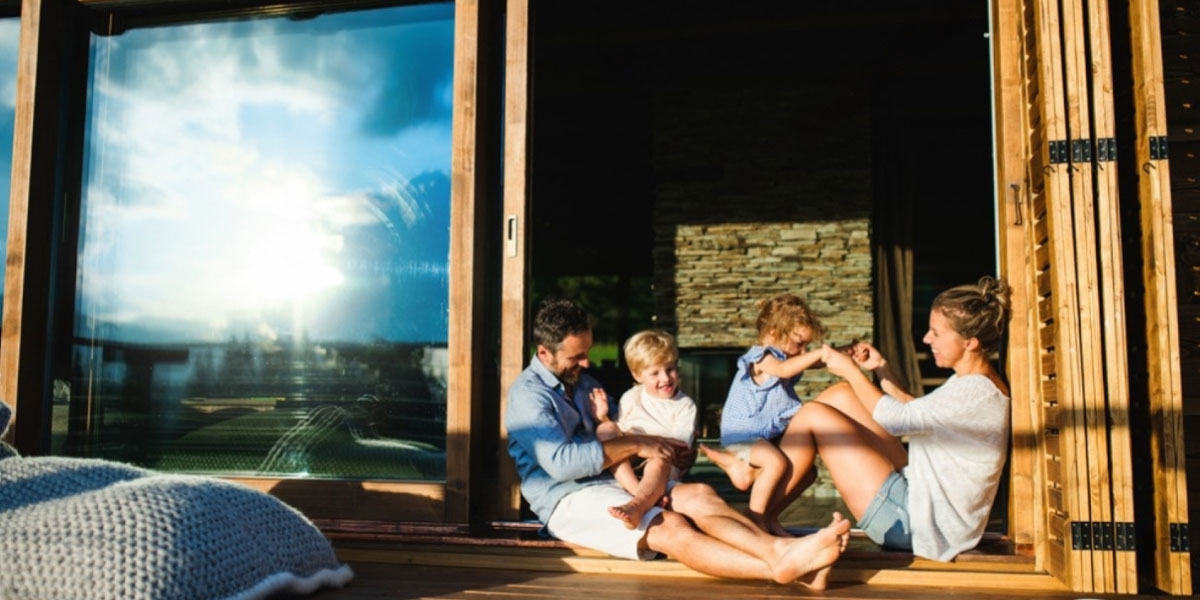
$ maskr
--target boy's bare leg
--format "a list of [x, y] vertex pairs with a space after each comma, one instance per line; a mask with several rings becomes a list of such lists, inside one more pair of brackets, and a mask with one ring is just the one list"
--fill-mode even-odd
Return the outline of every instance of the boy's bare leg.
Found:
[[[641, 480], [636, 485], [634, 490], [630, 492], [634, 497], [624, 505], [609, 507], [609, 511], [612, 516], [623, 521], [627, 528], [634, 529], [639, 525], [646, 511], [659, 502], [665, 492], [666, 484], [671, 472], [671, 465], [668, 461], [661, 459], [652, 459], [645, 462]], [[622, 465], [628, 468], [629, 475], [637, 478], [626, 460]]]
[[610, 470], [619, 484], [628, 492], [632, 495], [636, 495], [640, 483], [636, 474], [629, 460], [625, 460], [610, 468]]
[[849, 522], [836, 514], [830, 524], [814, 534], [801, 538], [778, 538], [765, 533], [722, 501], [709, 486], [702, 484], [679, 484], [672, 490], [672, 504], [678, 512], [664, 511], [662, 522], [651, 526], [647, 534], [647, 544], [653, 550], [664, 552], [697, 571], [720, 577], [765, 579], [783, 583], [798, 581], [815, 589], [824, 589], [829, 568], [845, 548], [850, 526]]
[[700, 451], [711, 461], [723, 470], [728, 476], [733, 486], [740, 491], [749, 490], [759, 474], [759, 469], [751, 465], [730, 453], [724, 450], [713, 448], [700, 444]]

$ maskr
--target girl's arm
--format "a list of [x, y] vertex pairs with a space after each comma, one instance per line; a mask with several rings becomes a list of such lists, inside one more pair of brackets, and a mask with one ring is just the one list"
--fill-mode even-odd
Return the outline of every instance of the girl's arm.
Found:
[[755, 366], [757, 372], [784, 379], [792, 378], [822, 361], [822, 349], [818, 349], [796, 355], [785, 360], [780, 360], [768, 352], [763, 357]]

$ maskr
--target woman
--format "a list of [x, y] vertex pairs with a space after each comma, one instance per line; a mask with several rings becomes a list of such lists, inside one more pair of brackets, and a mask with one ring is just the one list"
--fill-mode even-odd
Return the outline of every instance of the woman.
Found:
[[[823, 360], [830, 371], [846, 380], [825, 390], [814, 402], [806, 403], [793, 419], [778, 445], [794, 464], [793, 479], [807, 472], [819, 452], [845, 502], [868, 537], [883, 546], [911, 550], [917, 555], [946, 562], [979, 542], [988, 518], [1006, 456], [1009, 427], [1009, 391], [988, 358], [999, 347], [1008, 311], [1008, 286], [1003, 282], [986, 276], [975, 285], [959, 286], [942, 292], [934, 301], [924, 342], [930, 346], [937, 365], [955, 371], [945, 384], [926, 396], [914, 398], [899, 387], [879, 352], [869, 344], [859, 342], [847, 355], [825, 346]], [[872, 382], [862, 369], [871, 370], [880, 380], [879, 386]], [[906, 451], [898, 436], [909, 436], [909, 447]]]

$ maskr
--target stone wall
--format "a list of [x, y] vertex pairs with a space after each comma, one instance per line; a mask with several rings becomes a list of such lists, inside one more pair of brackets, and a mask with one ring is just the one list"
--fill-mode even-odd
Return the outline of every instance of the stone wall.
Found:
[[[859, 82], [852, 78], [823, 85], [819, 77], [732, 91], [680, 89], [660, 92], [656, 98], [655, 153], [656, 178], [654, 288], [658, 324], [676, 331], [681, 348], [748, 347], [757, 339], [755, 301], [790, 291], [806, 298], [825, 325], [831, 343], [871, 337], [872, 317], [869, 223], [871, 213], [869, 108]], [[831, 378], [822, 371], [814, 371], [803, 378], [799, 391], [805, 398], [824, 388]], [[818, 96], [804, 92], [810, 85], [823, 90]]]

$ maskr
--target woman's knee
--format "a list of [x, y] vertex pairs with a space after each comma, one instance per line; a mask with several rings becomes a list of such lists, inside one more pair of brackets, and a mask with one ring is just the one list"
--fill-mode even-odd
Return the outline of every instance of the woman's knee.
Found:
[[842, 381], [828, 387], [815, 398], [813, 402], [835, 407], [841, 406], [850, 401], [857, 401], [857, 397], [852, 387], [847, 382]]

